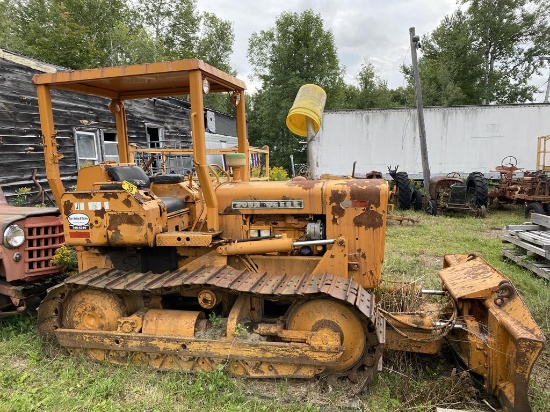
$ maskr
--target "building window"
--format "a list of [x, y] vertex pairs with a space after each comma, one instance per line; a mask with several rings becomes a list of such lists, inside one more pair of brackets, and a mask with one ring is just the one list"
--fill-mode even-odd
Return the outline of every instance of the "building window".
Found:
[[75, 129], [74, 134], [78, 169], [105, 161], [110, 161], [119, 162], [119, 158], [116, 132], [102, 130], [98, 129], [94, 131], [84, 131]]
[[148, 142], [149, 148], [160, 148], [165, 147], [164, 142], [164, 128], [160, 126], [146, 123], [145, 125], [147, 142]]
[[100, 162], [96, 133], [80, 131], [75, 130], [75, 142], [77, 158], [77, 163], [78, 169], [82, 168], [83, 166], [87, 166], [96, 164]]
[[102, 131], [103, 141], [103, 161], [110, 161], [119, 162], [118, 146], [117, 141], [117, 137], [116, 133], [112, 132]]

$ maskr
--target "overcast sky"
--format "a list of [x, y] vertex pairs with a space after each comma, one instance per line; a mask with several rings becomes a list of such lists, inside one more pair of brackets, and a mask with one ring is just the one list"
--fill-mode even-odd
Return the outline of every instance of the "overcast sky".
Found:
[[[427, 34], [437, 27], [444, 16], [451, 14], [458, 7], [455, 0], [268, 0], [198, 0], [197, 5], [200, 11], [212, 12], [222, 19], [232, 21], [235, 35], [234, 51], [231, 60], [231, 65], [238, 72], [237, 76], [246, 82], [249, 90], [253, 90], [259, 85], [250, 80], [251, 69], [246, 56], [249, 39], [252, 33], [274, 28], [276, 18], [284, 11], [299, 12], [310, 9], [322, 16], [325, 29], [330, 29], [333, 33], [340, 63], [346, 68], [346, 82], [355, 84], [355, 78], [364, 60], [368, 59], [375, 67], [379, 76], [387, 81], [391, 89], [405, 84], [399, 69], [402, 63], [410, 64], [409, 28], [414, 26], [418, 35]], [[541, 76], [532, 82], [539, 87], [543, 87], [548, 71]]]

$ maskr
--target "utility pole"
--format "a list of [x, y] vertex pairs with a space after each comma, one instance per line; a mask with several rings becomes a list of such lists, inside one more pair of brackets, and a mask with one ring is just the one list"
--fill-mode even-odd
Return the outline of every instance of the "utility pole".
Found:
[[420, 48], [420, 40], [419, 36], [415, 35], [415, 27], [409, 28], [412, 63], [415, 86], [415, 94], [416, 98], [420, 143], [422, 164], [424, 185], [424, 189], [427, 195], [429, 195], [429, 191], [430, 171], [428, 157], [428, 152], [426, 140], [426, 134], [423, 110], [423, 106], [417, 58], [417, 48]]
[[[544, 103], [549, 103], [550, 101], [550, 72], [548, 77], [546, 91], [544, 101]], [[543, 56], [539, 59], [543, 60], [548, 61], [550, 62], [550, 56]]]

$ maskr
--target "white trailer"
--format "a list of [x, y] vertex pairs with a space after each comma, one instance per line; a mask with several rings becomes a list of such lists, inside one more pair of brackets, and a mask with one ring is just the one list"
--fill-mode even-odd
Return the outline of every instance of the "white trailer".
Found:
[[[456, 172], [465, 175], [473, 171], [479, 171], [487, 175], [494, 175], [494, 170], [505, 156], [516, 156], [519, 166], [526, 170], [536, 170], [537, 137], [550, 134], [550, 104], [522, 104], [518, 105], [475, 106], [424, 108], [430, 170], [433, 176]], [[416, 108], [398, 108], [348, 111], [325, 111], [321, 130], [312, 142], [314, 157], [311, 167], [313, 178], [325, 174], [346, 175], [351, 174], [353, 162], [357, 161], [356, 172], [366, 172], [374, 170], [386, 173], [389, 165], [399, 165], [399, 170], [407, 172], [411, 178], [422, 179], [422, 168]]]

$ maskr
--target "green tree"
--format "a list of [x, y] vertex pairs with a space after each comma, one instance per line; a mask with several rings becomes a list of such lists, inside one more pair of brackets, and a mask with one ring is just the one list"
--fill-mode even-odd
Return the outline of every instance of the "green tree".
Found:
[[13, 16], [15, 15], [15, 8], [13, 2], [10, 0], [0, 0], [0, 48], [4, 48], [8, 50], [15, 51], [21, 49], [20, 40], [16, 35], [16, 28]]
[[392, 98], [392, 94], [390, 90], [387, 86], [387, 81], [382, 79], [378, 76], [372, 63], [365, 60], [361, 67], [360, 71], [357, 76], [357, 80], [359, 85], [358, 93], [355, 99], [354, 105], [356, 109], [375, 108], [384, 108], [396, 106], [396, 102]]
[[529, 79], [542, 65], [539, 56], [548, 54], [550, 47], [550, 4], [544, 0], [459, 0], [465, 7], [464, 11], [459, 10], [444, 19], [440, 25], [430, 34], [422, 38], [422, 55], [419, 64], [424, 101], [426, 105], [441, 105], [495, 103], [512, 103], [532, 101], [536, 87], [529, 84]]
[[265, 144], [270, 146], [270, 160], [273, 165], [282, 166], [290, 171], [290, 155], [294, 155], [295, 163], [306, 163], [306, 149], [303, 139], [294, 135], [287, 130], [285, 122], [288, 111], [291, 107], [298, 90], [303, 84], [314, 83], [324, 88], [327, 94], [326, 108], [338, 107], [345, 97], [345, 89], [332, 31], [324, 29], [322, 17], [310, 10], [300, 13], [284, 12], [277, 17], [274, 28], [253, 34], [249, 40], [248, 58], [253, 68], [254, 75], [261, 81], [261, 87], [252, 100], [249, 112], [249, 137], [253, 145], [261, 146]]
[[212, 13], [204, 12], [201, 17], [201, 23], [196, 48], [196, 54], [206, 62], [224, 71], [229, 73], [233, 72], [230, 63], [231, 55], [233, 51], [234, 35], [234, 31], [231, 22], [219, 18]]
[[[169, 60], [191, 58], [198, 58], [220, 69], [232, 73], [230, 58], [233, 50], [234, 32], [231, 22], [219, 18], [215, 15], [207, 12], [200, 14], [197, 9], [195, 0], [181, 0], [177, 2], [170, 0], [145, 0], [140, 8], [141, 18], [144, 26], [151, 36], [152, 52], [149, 61]], [[227, 96], [209, 95], [205, 97], [205, 104], [209, 107], [227, 113], [232, 113], [234, 109]]]
[[147, 0], [140, 3], [139, 9], [141, 14], [142, 22], [149, 32], [152, 38], [153, 44], [153, 53], [152, 60], [155, 61], [167, 60], [177, 58], [189, 58], [193, 56], [197, 42], [197, 33], [199, 29], [200, 19], [197, 13], [194, 0], [183, 0], [175, 2], [171, 0]]
[[69, 68], [80, 69], [107, 65], [118, 62], [117, 58], [115, 30], [119, 29], [123, 23], [129, 20], [129, 13], [124, 0], [16, 0], [11, 10], [15, 37], [19, 40], [14, 50], [35, 58]]
[[127, 0], [0, 0], [0, 21], [3, 39], [18, 39], [17, 47], [11, 49], [38, 59], [76, 69], [121, 64], [137, 63], [197, 57], [226, 70], [230, 69], [229, 60], [233, 47], [234, 37], [231, 23], [220, 19], [211, 13], [198, 14], [195, 0], [183, 0], [176, 2], [165, 0], [144, 0], [139, 3]]
[[[196, 0], [183, 0], [176, 2], [165, 0], [144, 0], [139, 3], [128, 0], [0, 0], [0, 39], [4, 47], [37, 59], [72, 69], [78, 69], [198, 57], [223, 70], [231, 72], [230, 57], [233, 49], [234, 37], [232, 24], [209, 13], [200, 14], [196, 7]], [[229, 113], [233, 108], [225, 97], [207, 96], [207, 106]]]
[[[234, 31], [231, 22], [220, 19], [215, 14], [204, 12], [201, 17], [201, 22], [196, 50], [197, 56], [206, 62], [228, 73], [236, 74], [232, 68], [230, 62], [231, 55], [233, 51], [234, 35]], [[229, 96], [217, 93], [205, 96], [205, 106], [215, 109], [228, 114], [235, 114], [235, 107], [230, 103]]]

